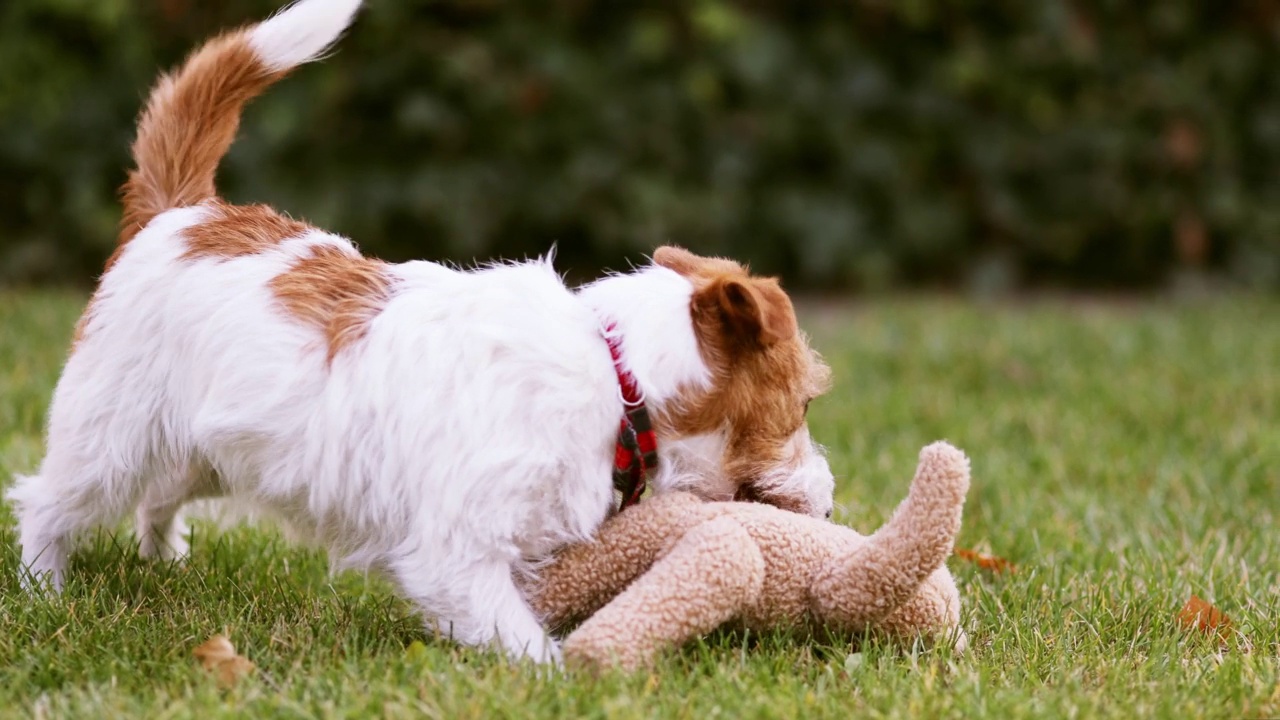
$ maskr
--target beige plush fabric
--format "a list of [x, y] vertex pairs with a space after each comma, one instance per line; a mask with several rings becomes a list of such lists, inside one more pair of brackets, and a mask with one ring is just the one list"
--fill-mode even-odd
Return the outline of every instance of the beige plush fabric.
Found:
[[868, 632], [906, 639], [919, 637], [953, 643], [962, 650], [966, 639], [959, 627], [959, 595], [945, 564], [960, 527], [964, 499], [969, 485], [969, 462], [963, 453], [944, 442], [923, 448], [910, 492], [888, 523], [869, 538], [846, 527], [756, 503], [705, 503], [690, 495], [677, 493], [650, 499], [608, 520], [594, 541], [568, 548], [525, 586], [535, 609], [553, 629], [583, 621], [562, 645], [567, 663], [596, 667], [612, 665], [631, 669], [649, 664], [658, 653], [733, 620], [753, 629], [811, 624], [856, 637]]

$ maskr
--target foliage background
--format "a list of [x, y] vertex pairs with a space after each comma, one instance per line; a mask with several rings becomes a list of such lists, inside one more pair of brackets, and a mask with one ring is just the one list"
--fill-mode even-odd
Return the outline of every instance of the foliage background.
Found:
[[[1129, 3], [1118, 0], [918, 0], [821, 3], [798, 0], [668, 0], [640, 3], [583, 0], [501, 4], [495, 0], [372, 1], [334, 59], [302, 70], [253, 106], [220, 183], [232, 199], [266, 201], [357, 239], [367, 251], [390, 259], [519, 257], [558, 244], [562, 267], [584, 277], [624, 264], [665, 241], [732, 255], [805, 287], [871, 290], [907, 284], [960, 285], [997, 290], [1033, 286], [1154, 287], [1190, 272], [1280, 288], [1280, 4], [1274, 1]], [[89, 281], [110, 249], [134, 117], [154, 76], [216, 29], [266, 16], [278, 0], [6, 0], [0, 7], [0, 282]]]

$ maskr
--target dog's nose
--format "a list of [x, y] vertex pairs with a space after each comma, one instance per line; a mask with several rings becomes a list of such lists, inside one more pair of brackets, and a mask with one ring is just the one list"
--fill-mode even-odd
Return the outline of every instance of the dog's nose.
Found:
[[825, 514], [825, 518], [829, 520], [832, 518], [833, 514], [833, 509], [828, 509]]

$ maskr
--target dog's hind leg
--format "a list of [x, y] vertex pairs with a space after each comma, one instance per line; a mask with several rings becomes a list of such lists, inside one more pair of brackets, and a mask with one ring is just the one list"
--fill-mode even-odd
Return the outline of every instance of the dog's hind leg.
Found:
[[182, 507], [190, 501], [220, 495], [221, 491], [217, 477], [207, 463], [193, 459], [169, 475], [148, 484], [135, 513], [135, 531], [139, 544], [139, 555], [144, 558], [155, 558], [166, 561], [184, 560], [189, 553], [188, 530], [182, 516]]
[[56, 590], [60, 590], [63, 583], [70, 541], [68, 527], [77, 524], [66, 520], [56, 508], [48, 483], [43, 476], [18, 476], [14, 485], [5, 495], [13, 503], [18, 522], [17, 532], [21, 550], [20, 581], [24, 588], [31, 589], [35, 582], [47, 582]]
[[184, 560], [189, 552], [188, 529], [181, 515], [182, 501], [154, 502], [145, 499], [136, 510], [136, 527], [135, 531], [139, 545], [139, 556], [145, 558], [154, 558], [166, 561]]
[[17, 518], [23, 575], [21, 579], [23, 586], [30, 589], [34, 583], [48, 582], [54, 590], [62, 589], [68, 555], [76, 538], [89, 529], [118, 520], [136, 496], [139, 478], [118, 468], [109, 469], [100, 464], [76, 464], [55, 450], [46, 457], [39, 475], [19, 477], [7, 495], [13, 503]]
[[549, 637], [514, 582], [512, 568], [508, 562], [492, 561], [461, 568], [446, 580], [433, 573], [435, 582], [426, 583], [419, 564], [401, 564], [393, 572], [406, 595], [417, 602], [426, 616], [435, 620], [435, 626], [440, 634], [462, 644], [474, 646], [496, 645], [513, 659], [530, 658], [537, 662], [560, 662], [560, 652], [557, 644]]
[[17, 518], [24, 586], [30, 588], [33, 581], [50, 583], [55, 590], [62, 588], [68, 554], [78, 536], [97, 526], [117, 522], [135, 505], [145, 482], [156, 468], [150, 408], [136, 404], [123, 405], [116, 395], [125, 391], [103, 382], [90, 387], [83, 381], [74, 391], [67, 388], [68, 376], [84, 375], [85, 364], [74, 354], [63, 373], [50, 415], [46, 455], [36, 476], [19, 477], [7, 494]]

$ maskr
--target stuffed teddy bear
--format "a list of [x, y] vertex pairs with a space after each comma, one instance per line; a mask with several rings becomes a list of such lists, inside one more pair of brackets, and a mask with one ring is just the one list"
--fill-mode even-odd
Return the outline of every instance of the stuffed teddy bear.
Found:
[[650, 664], [659, 653], [730, 622], [751, 629], [806, 626], [858, 639], [866, 634], [949, 643], [962, 652], [968, 640], [959, 626], [959, 595], [944, 562], [953, 550], [969, 482], [969, 461], [962, 452], [941, 441], [923, 448], [909, 494], [886, 525], [868, 538], [847, 527], [762, 504], [743, 502], [706, 502], [684, 492], [653, 497], [609, 518], [592, 541], [570, 546], [524, 584], [529, 599], [548, 627], [558, 630], [582, 621], [563, 643], [564, 659], [570, 666], [636, 668]]

